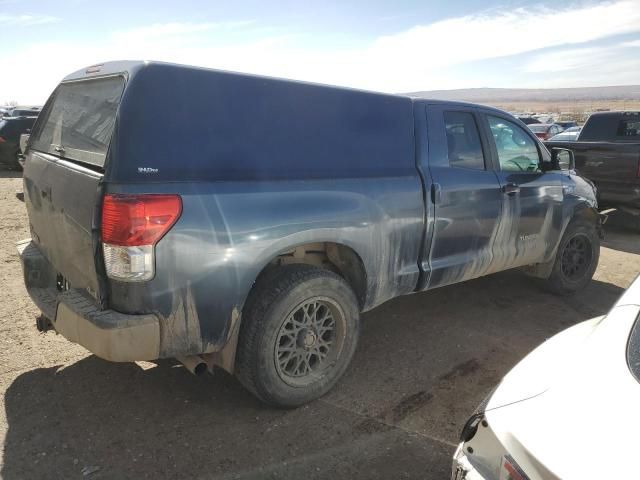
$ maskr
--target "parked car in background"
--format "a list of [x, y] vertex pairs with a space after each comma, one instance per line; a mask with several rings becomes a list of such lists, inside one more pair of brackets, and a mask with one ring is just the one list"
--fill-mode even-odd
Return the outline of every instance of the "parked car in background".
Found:
[[544, 141], [549, 139], [554, 136], [563, 131], [562, 127], [558, 125], [554, 124], [549, 124], [541, 123], [539, 124], [532, 124], [528, 125], [529, 129], [539, 138]]
[[461, 442], [454, 456], [452, 480], [479, 479], [490, 480], [513, 479], [546, 480], [555, 479], [572, 480], [637, 478], [637, 469], [624, 460], [636, 457], [637, 433], [640, 427], [637, 411], [640, 400], [640, 276], [606, 315], [577, 324], [549, 339], [519, 362], [504, 378], [496, 389], [467, 422], [461, 434]]
[[573, 121], [556, 121], [558, 122], [554, 122], [565, 130], [569, 129], [570, 128], [578, 127], [578, 126], [577, 122]]
[[14, 107], [10, 107], [6, 109], [3, 116], [8, 117], [22, 117], [26, 116], [31, 117], [37, 117], [41, 111], [41, 107], [19, 106]]
[[533, 124], [537, 124], [541, 123], [538, 119], [531, 117], [517, 117], [520, 121], [527, 125]]
[[575, 142], [552, 142], [549, 146], [559, 146], [573, 150], [575, 154], [576, 168], [579, 173], [594, 182], [597, 188], [599, 201], [604, 206], [630, 209], [632, 214], [640, 213], [640, 112], [603, 112], [591, 114]]
[[176, 357], [193, 373], [219, 366], [235, 374], [244, 386], [264, 402], [289, 408], [325, 395], [345, 372], [358, 343], [360, 314], [400, 295], [420, 292], [520, 266], [541, 279], [550, 290], [566, 296], [587, 286], [598, 264], [601, 226], [593, 186], [573, 172], [571, 151], [544, 147], [531, 131], [509, 114], [489, 107], [462, 103], [434, 101], [154, 62], [110, 62], [71, 74], [55, 89], [31, 134], [24, 172], [24, 195], [32, 238], [19, 245], [27, 291], [43, 313], [38, 325], [42, 331], [51, 328], [103, 358], [117, 362]]
[[21, 134], [25, 133], [33, 127], [36, 117], [5, 117], [0, 120], [0, 164], [6, 168], [22, 168], [19, 162], [20, 146], [20, 138]]
[[550, 138], [548, 141], [554, 142], [561, 141], [575, 141], [578, 137], [582, 127], [571, 127]]
[[23, 169], [25, 160], [25, 154], [27, 149], [29, 137], [30, 137], [30, 130], [28, 130], [29, 133], [24, 133], [20, 135], [19, 141], [19, 145], [18, 162]]
[[533, 116], [533, 117], [540, 121], [542, 123], [546, 124], [550, 124], [554, 123], [555, 120], [553, 115], [549, 114], [537, 114]]

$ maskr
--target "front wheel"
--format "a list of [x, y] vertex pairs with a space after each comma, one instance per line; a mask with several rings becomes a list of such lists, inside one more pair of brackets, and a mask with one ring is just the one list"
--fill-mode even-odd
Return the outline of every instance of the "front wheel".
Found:
[[359, 333], [359, 308], [355, 294], [343, 278], [332, 272], [306, 265], [291, 265], [282, 267], [258, 281], [244, 309], [236, 363], [236, 374], [241, 383], [259, 398], [267, 403], [281, 407], [295, 407], [316, 399], [328, 392], [347, 369], [357, 345]]
[[551, 274], [547, 281], [548, 288], [554, 293], [562, 295], [569, 295], [583, 289], [592, 279], [598, 264], [600, 249], [600, 242], [598, 234], [594, 225], [587, 222], [578, 222], [569, 224], [560, 242]]

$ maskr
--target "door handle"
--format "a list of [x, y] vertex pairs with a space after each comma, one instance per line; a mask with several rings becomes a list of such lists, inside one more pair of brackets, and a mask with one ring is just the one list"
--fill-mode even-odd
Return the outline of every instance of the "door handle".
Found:
[[514, 195], [519, 193], [520, 192], [520, 188], [517, 184], [511, 183], [509, 183], [502, 186], [502, 192], [507, 195]]
[[436, 183], [433, 183], [431, 187], [431, 199], [433, 204], [437, 204], [440, 203], [441, 199], [441, 188], [440, 184]]

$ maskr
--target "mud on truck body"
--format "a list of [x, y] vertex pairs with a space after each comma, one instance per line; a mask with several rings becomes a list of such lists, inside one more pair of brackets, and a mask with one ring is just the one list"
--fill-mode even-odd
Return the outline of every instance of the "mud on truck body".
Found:
[[38, 327], [54, 330], [106, 360], [128, 361], [176, 357], [194, 372], [217, 366], [235, 374], [249, 390], [267, 403], [295, 407], [325, 394], [346, 370], [357, 344], [361, 313], [397, 296], [449, 285], [510, 268], [524, 267], [557, 293], [568, 294], [585, 286], [598, 262], [600, 222], [592, 186], [570, 170], [572, 155], [560, 149], [547, 150], [519, 121], [499, 110], [469, 104], [433, 101], [154, 62], [110, 62], [78, 71], [64, 79], [50, 97], [30, 136], [24, 169], [24, 190], [32, 237], [19, 245], [28, 292], [43, 312]]

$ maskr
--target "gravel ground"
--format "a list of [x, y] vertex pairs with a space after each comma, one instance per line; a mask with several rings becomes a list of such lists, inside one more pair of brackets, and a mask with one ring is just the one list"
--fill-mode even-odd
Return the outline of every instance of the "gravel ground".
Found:
[[333, 392], [321, 400], [291, 412], [264, 407], [240, 387], [233, 377], [223, 373], [196, 379], [174, 361], [118, 365], [103, 361], [52, 332], [41, 334], [34, 329], [38, 311], [27, 296], [14, 243], [28, 236], [25, 207], [15, 194], [23, 187], [19, 175], [0, 171], [0, 279], [3, 290], [0, 303], [0, 383], [1, 395], [0, 438], [3, 442], [0, 476], [6, 479], [71, 478], [224, 478], [348, 478], [352, 479], [447, 478], [457, 435], [466, 418], [494, 385], [523, 356], [548, 337], [577, 322], [605, 313], [640, 270], [640, 244], [637, 233], [608, 229], [595, 279], [585, 291], [571, 298], [558, 298], [542, 291], [528, 278], [514, 270], [430, 292], [394, 299], [364, 316], [363, 336], [351, 369]]

